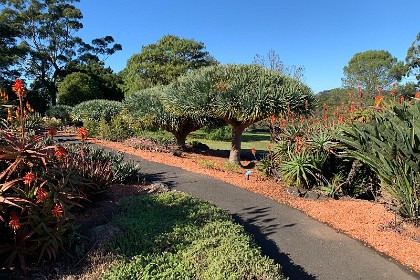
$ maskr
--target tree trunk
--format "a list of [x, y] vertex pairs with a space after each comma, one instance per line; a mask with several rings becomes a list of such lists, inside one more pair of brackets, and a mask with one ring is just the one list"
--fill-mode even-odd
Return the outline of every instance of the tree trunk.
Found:
[[230, 153], [229, 158], [229, 162], [240, 164], [241, 141], [242, 135], [244, 129], [242, 128], [243, 127], [233, 126], [232, 131], [232, 140]]
[[353, 161], [351, 168], [345, 182], [345, 192], [348, 193], [352, 187], [351, 185], [353, 182], [357, 173], [358, 167], [359, 169], [360, 161], [357, 159]]
[[177, 144], [180, 149], [183, 150], [186, 148], [186, 139], [189, 133], [173, 133], [176, 139]]

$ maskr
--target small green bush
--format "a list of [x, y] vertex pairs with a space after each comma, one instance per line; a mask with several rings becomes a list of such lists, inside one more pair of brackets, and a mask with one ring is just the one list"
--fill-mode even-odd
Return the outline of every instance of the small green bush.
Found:
[[137, 133], [137, 136], [144, 139], [150, 140], [157, 144], [158, 145], [163, 147], [167, 147], [176, 145], [176, 141], [173, 135], [170, 133], [166, 131], [158, 129], [159, 130], [153, 131], [142, 131]]
[[205, 139], [219, 141], [231, 141], [232, 137], [232, 130], [231, 126], [222, 126], [224, 127], [213, 129], [205, 129], [204, 131], [206, 132]]
[[100, 119], [99, 125], [98, 138], [111, 141], [122, 141], [130, 137], [134, 134], [133, 130], [129, 122], [128, 122], [123, 114], [119, 114], [109, 122], [106, 122], [104, 118]]
[[53, 117], [57, 119], [61, 119], [62, 121], [67, 122], [70, 120], [70, 112], [72, 111], [72, 107], [67, 105], [55, 105], [46, 110], [45, 115], [48, 117]]
[[100, 99], [92, 100], [83, 102], [73, 107], [71, 113], [72, 119], [84, 122], [89, 121], [94, 121], [99, 122], [102, 118], [107, 122], [109, 122], [115, 117], [123, 110], [123, 106], [121, 102], [109, 100]]
[[124, 214], [114, 217], [114, 223], [125, 230], [126, 235], [111, 246], [119, 253], [123, 261], [104, 275], [104, 279], [283, 279], [279, 266], [263, 255], [250, 236], [246, 234], [242, 226], [233, 223], [232, 218], [225, 212], [209, 204], [185, 194], [168, 192], [156, 195], [133, 197], [125, 199], [122, 204]]
[[209, 169], [216, 169], [216, 162], [207, 160], [201, 160], [200, 159], [199, 164], [202, 166]]

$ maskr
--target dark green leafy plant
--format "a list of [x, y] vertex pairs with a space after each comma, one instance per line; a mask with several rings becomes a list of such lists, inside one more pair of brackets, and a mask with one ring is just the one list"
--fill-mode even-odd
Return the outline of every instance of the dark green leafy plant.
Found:
[[356, 123], [344, 128], [342, 134], [339, 139], [345, 148], [347, 155], [362, 162], [370, 167], [378, 176], [384, 189], [392, 195], [399, 202], [401, 215], [418, 219], [420, 214], [420, 123], [420, 102], [416, 101], [414, 105], [409, 105], [407, 102], [401, 105], [392, 103], [388, 105], [388, 108], [379, 110], [375, 112], [373, 121], [368, 123]]
[[66, 123], [70, 121], [70, 114], [72, 110], [72, 107], [67, 105], [56, 105], [51, 107], [46, 110], [45, 115], [49, 117], [55, 117], [53, 118], [59, 119], [64, 123]]

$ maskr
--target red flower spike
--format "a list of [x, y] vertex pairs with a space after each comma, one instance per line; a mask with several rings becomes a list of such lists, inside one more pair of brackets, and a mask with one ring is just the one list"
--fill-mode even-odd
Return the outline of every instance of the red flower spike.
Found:
[[419, 99], [420, 99], [420, 92], [417, 92], [414, 97], [414, 98]]
[[267, 150], [270, 151], [271, 149], [271, 147], [268, 143], [267, 148]]
[[305, 121], [305, 117], [301, 116], [300, 115], [299, 121], [302, 123]]
[[32, 172], [28, 172], [23, 178], [24, 179], [24, 183], [27, 185], [29, 185], [33, 182], [35, 181], [35, 176]]
[[38, 203], [46, 201], [48, 198], [48, 192], [46, 191], [42, 188], [38, 188], [36, 196], [37, 200], [36, 204], [37, 203]]
[[12, 112], [10, 108], [8, 108], [8, 110], [7, 121], [12, 122], [13, 120], [13, 116]]
[[403, 104], [405, 99], [404, 96], [401, 96], [400, 99], [400, 104], [402, 105]]
[[88, 133], [86, 129], [87, 128], [81, 127], [79, 130], [78, 134], [77, 135], [83, 140], [87, 139], [88, 135]]
[[16, 212], [13, 212], [10, 216], [9, 227], [14, 230], [15, 233], [16, 231], [16, 230], [20, 228], [19, 216], [18, 215]]
[[55, 218], [59, 219], [63, 214], [63, 211], [60, 205], [55, 205], [53, 209], [52, 208], [51, 212]]
[[383, 95], [381, 94], [377, 95], [375, 97], [375, 103], [376, 107], [380, 107], [380, 105], [383, 99]]
[[254, 156], [256, 155], [256, 150], [253, 146], [251, 150], [251, 151]]
[[62, 147], [60, 146], [59, 145], [56, 149], [54, 154], [57, 159], [61, 160], [65, 158], [66, 158], [67, 154], [66, 150]]
[[274, 124], [276, 119], [274, 115], [272, 115], [270, 120], [272, 125], [273, 124]]
[[16, 80], [13, 86], [12, 85], [12, 89], [19, 98], [24, 98], [26, 95], [26, 89], [25, 91], [24, 85], [21, 79], [16, 79]]
[[47, 131], [47, 134], [52, 137], [56, 135], [57, 133], [57, 129], [54, 127], [49, 127]]

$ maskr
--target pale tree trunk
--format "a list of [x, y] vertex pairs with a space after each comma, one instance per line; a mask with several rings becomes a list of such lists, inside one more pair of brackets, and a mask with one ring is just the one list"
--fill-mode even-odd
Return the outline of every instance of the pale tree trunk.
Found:
[[244, 129], [241, 127], [237, 126], [233, 126], [232, 129], [232, 140], [230, 153], [229, 158], [229, 162], [240, 164], [241, 141], [242, 135]]

